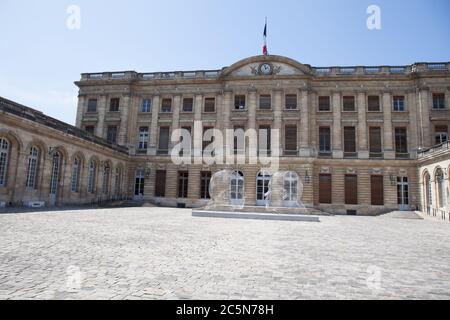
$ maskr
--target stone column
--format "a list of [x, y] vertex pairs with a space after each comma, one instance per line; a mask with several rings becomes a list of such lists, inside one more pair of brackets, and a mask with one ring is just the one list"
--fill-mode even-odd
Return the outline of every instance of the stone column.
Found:
[[[128, 113], [127, 125], [130, 130], [127, 136], [126, 142], [129, 148], [130, 154], [134, 155], [137, 145], [138, 140], [137, 137], [139, 128], [137, 128], [137, 122], [139, 107], [142, 97], [133, 95], [130, 102], [130, 109]], [[149, 126], [150, 128], [150, 123]]]
[[382, 96], [383, 120], [384, 146], [384, 157], [387, 159], [395, 159], [395, 151], [393, 141], [393, 137], [392, 114], [392, 107], [391, 92], [384, 92]]
[[[128, 119], [129, 111], [131, 107], [131, 103], [132, 99], [130, 94], [127, 94], [123, 96], [121, 100], [122, 100], [120, 108], [120, 119], [121, 119], [119, 131], [118, 136], [118, 144], [124, 146], [126, 146], [127, 142], [128, 128]], [[136, 126], [132, 126], [133, 129]]]
[[232, 129], [230, 123], [230, 114], [233, 107], [233, 92], [231, 91], [224, 91], [223, 96], [223, 103], [222, 114], [217, 113], [217, 122], [219, 122], [223, 121], [223, 126], [222, 131], [224, 139], [224, 155], [226, 154], [226, 150], [229, 150], [231, 154], [233, 151], [233, 141], [229, 141], [227, 140], [226, 131], [228, 129]]
[[82, 121], [84, 113], [85, 113], [87, 100], [85, 94], [79, 94], [78, 99], [77, 111], [76, 118], [76, 127], [81, 128]]
[[[283, 128], [282, 127], [282, 91], [280, 90], [274, 90], [273, 94], [274, 100], [274, 116], [273, 129], [275, 130], [279, 130], [279, 133], [280, 141], [278, 141], [279, 149], [279, 155], [281, 156], [283, 155], [282, 151], [283, 149], [282, 145], [283, 145], [281, 140], [283, 135], [282, 132]], [[271, 140], [272, 155], [273, 155], [274, 147], [275, 146], [277, 142], [272, 139]]]
[[318, 108], [318, 102], [317, 93], [315, 92], [311, 92], [310, 97], [310, 120], [311, 118], [310, 129], [311, 149], [314, 150], [318, 149], [318, 130], [316, 122], [316, 116]]
[[193, 137], [192, 144], [193, 153], [196, 158], [198, 164], [200, 162], [202, 154], [203, 128], [203, 124], [201, 123], [202, 119], [203, 98], [203, 94], [195, 94], [194, 111], [194, 120], [195, 122], [191, 132]]
[[300, 131], [300, 149], [299, 153], [300, 157], [307, 157], [311, 156], [310, 147], [310, 112], [308, 94], [308, 90], [300, 90], [300, 113], [301, 115], [299, 133]]
[[98, 101], [97, 109], [98, 117], [98, 121], [96, 130], [96, 134], [98, 137], [105, 138], [104, 133], [104, 125], [107, 107], [107, 96], [105, 95], [101, 95]]
[[[182, 98], [181, 95], [175, 95], [173, 101], [174, 101], [173, 105], [172, 124], [171, 132], [173, 132], [178, 129], [180, 128], [180, 118], [181, 102]], [[175, 145], [179, 143], [179, 139], [178, 139], [174, 142], [171, 141], [171, 136], [169, 136], [170, 143], [168, 144], [170, 145], [169, 156], [172, 149]]]
[[358, 123], [358, 157], [362, 159], [369, 159], [368, 136], [367, 117], [366, 112], [367, 108], [366, 107], [366, 96], [365, 92], [357, 92], [357, 101]]
[[332, 101], [333, 123], [332, 136], [333, 154], [333, 158], [343, 158], [342, 138], [341, 109], [341, 94], [338, 92], [334, 92], [332, 95]]
[[419, 144], [418, 135], [418, 130], [419, 124], [417, 118], [417, 104], [415, 100], [415, 94], [414, 90], [411, 90], [406, 93], [406, 111], [408, 112], [409, 120], [409, 124], [408, 133], [409, 131], [408, 140], [409, 148], [412, 158], [415, 158], [417, 150]]
[[153, 98], [152, 103], [152, 117], [150, 131], [150, 136], [148, 150], [147, 154], [150, 155], [156, 155], [157, 151], [157, 144], [158, 128], [158, 124], [160, 105], [160, 96], [156, 94]]
[[431, 104], [429, 99], [430, 93], [429, 88], [425, 87], [421, 87], [418, 94], [419, 108], [418, 112], [419, 114], [419, 125], [421, 130], [420, 137], [420, 142], [421, 140], [420, 146], [424, 148], [430, 147], [433, 145], [431, 133], [432, 132], [431, 128], [430, 113]]
[[[252, 89], [251, 89], [248, 94], [249, 99], [248, 108], [248, 122], [247, 129], [253, 130], [257, 131], [256, 125], [256, 121], [257, 99], [257, 94], [256, 90]], [[247, 149], [249, 155], [257, 154], [258, 146], [258, 141], [255, 141], [253, 144], [251, 140], [249, 143], [250, 144]], [[258, 137], [258, 133], [256, 133], [256, 137]]]

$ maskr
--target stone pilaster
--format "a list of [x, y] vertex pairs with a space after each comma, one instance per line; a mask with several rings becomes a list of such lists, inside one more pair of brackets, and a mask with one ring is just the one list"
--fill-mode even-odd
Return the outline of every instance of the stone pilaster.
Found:
[[383, 131], [384, 137], [383, 141], [384, 149], [384, 157], [387, 159], [395, 159], [395, 151], [393, 141], [394, 136], [393, 132], [392, 119], [392, 98], [390, 92], [384, 92], [382, 95], [383, 120]]
[[433, 145], [431, 133], [432, 132], [431, 128], [430, 113], [431, 106], [430, 97], [430, 93], [429, 88], [420, 88], [418, 93], [419, 109], [419, 117], [420, 117], [419, 121], [421, 130], [420, 135], [420, 147], [425, 148], [430, 147]]
[[121, 119], [119, 131], [118, 136], [118, 144], [123, 146], [127, 146], [128, 126], [128, 119], [129, 113], [131, 106], [131, 100], [132, 102], [131, 96], [128, 94], [123, 96], [121, 100], [120, 111], [120, 119]]
[[107, 104], [108, 104], [106, 95], [101, 95], [99, 98], [97, 108], [98, 117], [98, 121], [96, 130], [96, 134], [98, 137], [105, 138], [105, 131], [104, 126], [107, 108]]
[[331, 104], [332, 102], [333, 122], [332, 137], [333, 153], [333, 158], [343, 158], [342, 138], [341, 109], [341, 94], [338, 92], [334, 92], [332, 95], [332, 99]]
[[[192, 134], [193, 138], [192, 143], [193, 153], [199, 163], [200, 161], [198, 158], [202, 156], [203, 127], [202, 123], [194, 125], [192, 130]], [[195, 122], [202, 121], [203, 96], [202, 94], [198, 94], [195, 96], [194, 109], [194, 118]]]
[[223, 126], [222, 131], [224, 139], [224, 154], [226, 154], [226, 150], [230, 150], [231, 153], [232, 151], [233, 145], [233, 141], [228, 141], [226, 134], [226, 130], [228, 129], [232, 129], [230, 123], [230, 114], [233, 107], [233, 92], [231, 91], [224, 91], [223, 96], [223, 103], [222, 114], [217, 113], [217, 122], [219, 122], [223, 121]]
[[152, 106], [152, 117], [150, 131], [150, 136], [148, 150], [147, 154], [150, 155], [156, 155], [157, 151], [157, 144], [158, 128], [158, 124], [160, 105], [160, 97], [159, 95], [155, 95], [154, 97], [153, 95]]
[[[180, 114], [182, 99], [181, 95], [175, 95], [173, 101], [172, 128], [171, 127], [172, 132], [180, 128]], [[170, 148], [169, 153], [170, 155], [171, 150], [175, 145], [179, 143], [179, 139], [178, 139], [174, 142], [172, 142], [171, 138], [169, 135], [170, 144], [169, 142]]]
[[408, 113], [409, 118], [408, 139], [409, 149], [411, 152], [412, 159], [413, 157], [414, 159], [417, 151], [418, 143], [418, 127], [419, 127], [417, 119], [417, 104], [415, 98], [415, 92], [412, 90], [407, 92], [405, 97], [406, 103], [406, 110]]
[[76, 119], [76, 127], [81, 128], [82, 121], [84, 113], [85, 113], [87, 101], [86, 95], [82, 94], [81, 93], [78, 97], [78, 101]]
[[[273, 130], [278, 130], [279, 132], [280, 141], [278, 141], [279, 149], [278, 155], [283, 155], [282, 150], [282, 145], [283, 145], [281, 140], [283, 135], [282, 132], [283, 128], [282, 127], [282, 96], [283, 92], [280, 90], [274, 90], [273, 94], [274, 112]], [[271, 138], [271, 143], [272, 153], [273, 155], [274, 150], [273, 150], [275, 145], [278, 143], [272, 139]]]
[[367, 117], [366, 110], [367, 110], [366, 105], [366, 94], [363, 92], [358, 92], [357, 97], [357, 101], [358, 123], [358, 154], [359, 158], [364, 159], [369, 158], [368, 139]]
[[[251, 89], [248, 94], [249, 99], [248, 108], [248, 122], [247, 129], [254, 130], [256, 131], [256, 116], [257, 102], [257, 94], [256, 90]], [[248, 149], [249, 155], [257, 154], [258, 143], [257, 140], [254, 144], [250, 142], [250, 144], [247, 149]], [[258, 137], [258, 133], [256, 133], [257, 138]]]
[[299, 133], [300, 131], [300, 138], [299, 143], [300, 141], [299, 157], [307, 157], [311, 156], [310, 147], [310, 113], [308, 91], [306, 90], [299, 90], [300, 98], [300, 113], [301, 115]]

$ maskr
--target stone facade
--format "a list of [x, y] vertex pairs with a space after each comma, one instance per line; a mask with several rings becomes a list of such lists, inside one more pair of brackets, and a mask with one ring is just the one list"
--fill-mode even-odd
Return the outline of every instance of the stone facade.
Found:
[[[192, 165], [175, 165], [169, 155], [176, 143], [162, 141], [164, 136], [177, 129], [189, 127], [194, 135], [201, 134], [205, 127], [222, 130], [240, 128], [257, 130], [263, 127], [280, 133], [280, 150], [271, 149], [272, 153], [280, 152], [279, 171], [295, 172], [303, 189], [296, 193], [297, 200], [307, 206], [334, 213], [371, 214], [392, 210], [417, 208], [421, 203], [420, 184], [421, 178], [418, 172], [418, 151], [436, 144], [437, 135], [446, 140], [450, 123], [450, 63], [419, 63], [407, 66], [353, 67], [313, 67], [285, 57], [271, 55], [250, 57], [220, 70], [183, 72], [139, 73], [133, 71], [83, 74], [81, 80], [76, 82], [79, 92], [76, 126], [128, 150], [128, 157], [119, 152], [117, 160], [123, 160], [126, 170], [123, 187], [129, 197], [174, 206], [198, 207], [210, 201], [202, 198], [202, 175], [229, 169], [238, 171], [243, 175], [246, 206], [262, 205], [257, 193], [258, 175], [265, 166], [250, 164], [209, 166], [194, 160]], [[184, 176], [188, 188], [183, 188], [180, 174]], [[194, 125], [194, 121], [201, 121], [203, 128]]]
[[[107, 200], [124, 197], [126, 190], [128, 155], [126, 148], [110, 145], [104, 140], [90, 136], [81, 130], [46, 116], [39, 112], [0, 97], [0, 141], [4, 163], [0, 165], [0, 200], [4, 205], [29, 206], [42, 202], [46, 205], [64, 205], [89, 203], [100, 200]], [[89, 169], [91, 162], [94, 166], [92, 177], [92, 189], [88, 190]]]

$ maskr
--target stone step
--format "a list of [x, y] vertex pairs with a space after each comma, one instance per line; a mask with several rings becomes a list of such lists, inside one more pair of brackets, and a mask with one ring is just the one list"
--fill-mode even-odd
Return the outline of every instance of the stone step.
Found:
[[420, 215], [413, 211], [394, 211], [378, 216], [381, 217], [387, 218], [406, 219], [419, 219], [417, 220], [423, 219]]
[[333, 214], [325, 212], [319, 210], [314, 208], [298, 208], [294, 207], [290, 208], [286, 207], [271, 207], [267, 208], [263, 206], [246, 206], [242, 208], [238, 208], [230, 206], [216, 206], [202, 209], [200, 208], [194, 210], [201, 211], [212, 211], [235, 212], [251, 213], [272, 214], [276, 214], [299, 215], [308, 215], [325, 216], [329, 216]]
[[316, 216], [295, 214], [291, 215], [288, 214], [264, 213], [238, 212], [222, 211], [192, 210], [192, 216], [195, 217], [219, 218], [234, 219], [261, 220], [284, 221], [314, 222], [320, 222], [320, 218]]

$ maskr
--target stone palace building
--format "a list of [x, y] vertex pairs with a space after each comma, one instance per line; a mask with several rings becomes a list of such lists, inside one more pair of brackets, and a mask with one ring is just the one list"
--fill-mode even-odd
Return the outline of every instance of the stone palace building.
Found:
[[[40, 202], [50, 205], [87, 203], [100, 199], [125, 198], [171, 206], [200, 207], [209, 201], [209, 182], [215, 172], [225, 169], [234, 170], [230, 183], [229, 202], [244, 198], [247, 206], [264, 206], [271, 174], [260, 165], [248, 164], [224, 165], [174, 164], [170, 155], [173, 144], [170, 134], [179, 128], [194, 132], [194, 122], [201, 121], [202, 129], [253, 129], [257, 132], [279, 130], [279, 170], [286, 172], [285, 183], [289, 192], [285, 200], [286, 208], [296, 199], [308, 207], [332, 213], [369, 215], [394, 210], [409, 210], [419, 208], [433, 215], [445, 214], [450, 208], [449, 178], [450, 152], [447, 142], [450, 123], [450, 63], [420, 63], [404, 66], [313, 67], [282, 56], [266, 55], [247, 58], [221, 70], [139, 73], [132, 71], [83, 74], [76, 84], [79, 88], [76, 128], [62, 123], [39, 112], [4, 99], [0, 103], [0, 201], [5, 205], [25, 205]], [[273, 152], [274, 141], [269, 141], [267, 149]]]

